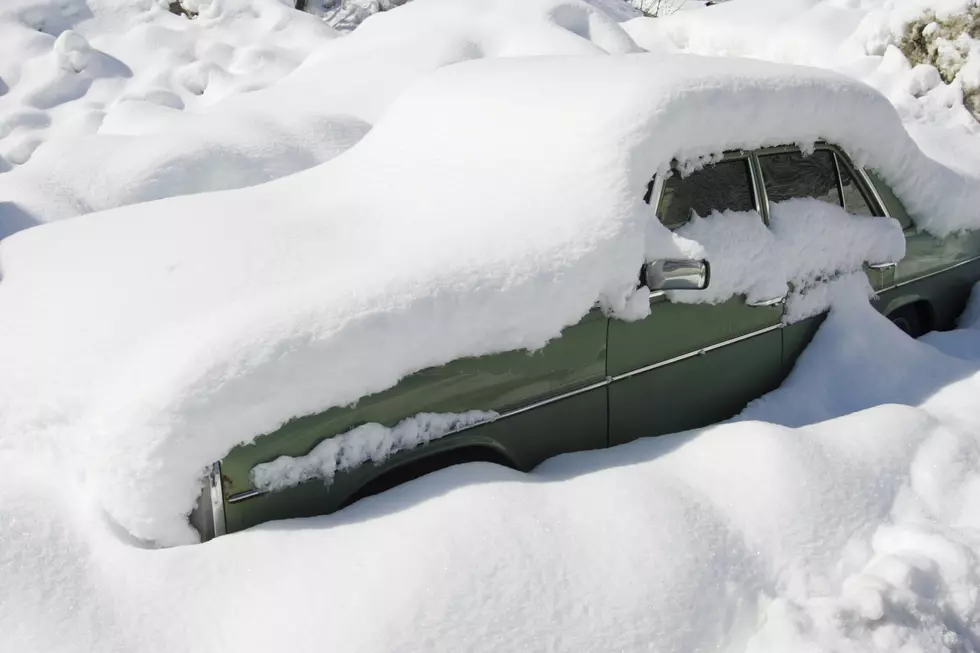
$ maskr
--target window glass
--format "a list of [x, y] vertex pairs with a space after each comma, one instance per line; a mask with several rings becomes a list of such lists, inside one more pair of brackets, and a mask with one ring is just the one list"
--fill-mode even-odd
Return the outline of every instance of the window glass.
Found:
[[763, 155], [759, 157], [769, 201], [775, 203], [795, 198], [813, 198], [840, 206], [842, 205], [833, 153], [827, 150], [819, 150], [806, 157], [800, 151]]
[[755, 209], [752, 185], [747, 159], [738, 159], [712, 164], [683, 178], [676, 170], [665, 180], [663, 192], [657, 215], [663, 224], [670, 229], [675, 229], [689, 221], [693, 212], [702, 217], [708, 216], [712, 210], [721, 212], [725, 210], [746, 211]]
[[865, 169], [874, 187], [875, 187], [887, 210], [890, 216], [898, 221], [904, 229], [912, 228], [914, 224], [911, 218], [900, 199], [896, 196], [890, 187], [874, 171]]
[[844, 207], [849, 213], [868, 216], [873, 216], [874, 214], [860, 187], [854, 178], [848, 165], [843, 161], [839, 161], [839, 167], [844, 203]]

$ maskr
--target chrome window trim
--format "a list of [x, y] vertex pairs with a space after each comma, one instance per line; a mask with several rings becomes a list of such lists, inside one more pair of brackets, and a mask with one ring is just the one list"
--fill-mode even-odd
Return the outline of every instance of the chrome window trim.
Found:
[[226, 534], [226, 525], [223, 494], [223, 487], [220, 462], [216, 462], [212, 464], [208, 479], [213, 533], [213, 537], [218, 537]]
[[749, 158], [750, 174], [752, 178], [753, 187], [753, 192], [755, 199], [756, 210], [759, 214], [767, 228], [770, 224], [770, 205], [759, 159], [757, 152], [751, 152]]
[[887, 208], [878, 190], [871, 180], [866, 170], [862, 167], [854, 166], [852, 169], [857, 173], [856, 177], [861, 179], [863, 183], [868, 189], [874, 201], [878, 206], [879, 211], [883, 217], [893, 218]]
[[841, 206], [845, 212], [847, 209], [847, 204], [843, 190], [843, 183], [842, 179], [840, 158], [837, 152], [831, 149], [829, 149], [833, 158]]

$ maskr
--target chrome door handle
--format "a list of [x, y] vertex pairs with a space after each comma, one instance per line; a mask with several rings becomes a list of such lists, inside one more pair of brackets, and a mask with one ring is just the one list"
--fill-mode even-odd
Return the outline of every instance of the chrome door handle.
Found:
[[870, 262], [866, 264], [868, 268], [874, 270], [889, 270], [893, 269], [897, 266], [897, 262], [892, 262], [870, 263]]
[[785, 302], [787, 295], [784, 295], [762, 300], [747, 302], [747, 305], [751, 307], [771, 307], [779, 305]]

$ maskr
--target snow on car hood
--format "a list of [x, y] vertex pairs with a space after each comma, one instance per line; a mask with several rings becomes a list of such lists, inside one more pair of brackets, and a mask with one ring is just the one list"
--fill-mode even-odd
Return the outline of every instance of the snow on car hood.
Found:
[[924, 157], [906, 134], [892, 106], [872, 88], [830, 72], [750, 61], [649, 54], [480, 61], [446, 67], [405, 93], [362, 141], [336, 159], [312, 169], [256, 187], [166, 199], [25, 230], [0, 243], [0, 447], [39, 452], [87, 478], [112, 519], [140, 538], [171, 545], [196, 538], [186, 521], [203, 467], [230, 449], [296, 416], [320, 411], [390, 387], [407, 374], [463, 356], [542, 346], [600, 301], [611, 311], [633, 311], [636, 273], [645, 257], [682, 253], [690, 247], [653, 222], [642, 195], [649, 178], [672, 161], [724, 150], [823, 139], [840, 144], [891, 182], [924, 226], [939, 233], [980, 224], [980, 185]]

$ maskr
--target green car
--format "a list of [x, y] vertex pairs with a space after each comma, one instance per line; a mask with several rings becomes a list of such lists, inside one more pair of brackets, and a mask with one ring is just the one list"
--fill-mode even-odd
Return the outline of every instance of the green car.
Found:
[[[331, 513], [355, 501], [439, 469], [464, 462], [487, 461], [525, 471], [558, 454], [618, 445], [638, 438], [701, 427], [732, 417], [753, 399], [779, 386], [822, 322], [823, 314], [784, 326], [784, 296], [749, 304], [741, 295], [719, 304], [671, 303], [663, 290], [703, 288], [711, 283], [708, 261], [658, 261], [636, 272], [652, 290], [650, 316], [636, 322], [621, 321], [595, 309], [538, 352], [514, 351], [491, 356], [462, 359], [414, 374], [387, 391], [363, 398], [355, 405], [293, 419], [275, 431], [236, 448], [213, 467], [192, 521], [204, 540], [272, 520]], [[651, 181], [645, 200], [656, 205], [659, 220], [671, 230], [683, 226], [693, 214], [706, 215], [712, 210], [757, 211], [768, 223], [770, 203], [804, 196], [834, 203], [853, 214], [895, 218], [904, 229], [907, 255], [900, 261], [871, 262], [866, 271], [877, 296], [875, 307], [911, 336], [952, 327], [980, 273], [980, 235], [969, 231], [940, 240], [918, 230], [900, 201], [872, 171], [858, 168], [838, 146], [822, 144], [806, 156], [795, 146], [731, 152], [693, 174]], [[461, 419], [427, 443], [355, 464], [340, 465], [329, 481], [312, 477], [274, 492], [254, 487], [254, 469], [284, 456], [303, 457], [319, 445], [365, 424], [395, 425], [421, 414], [464, 414], [476, 408], [487, 412], [483, 418]]]

